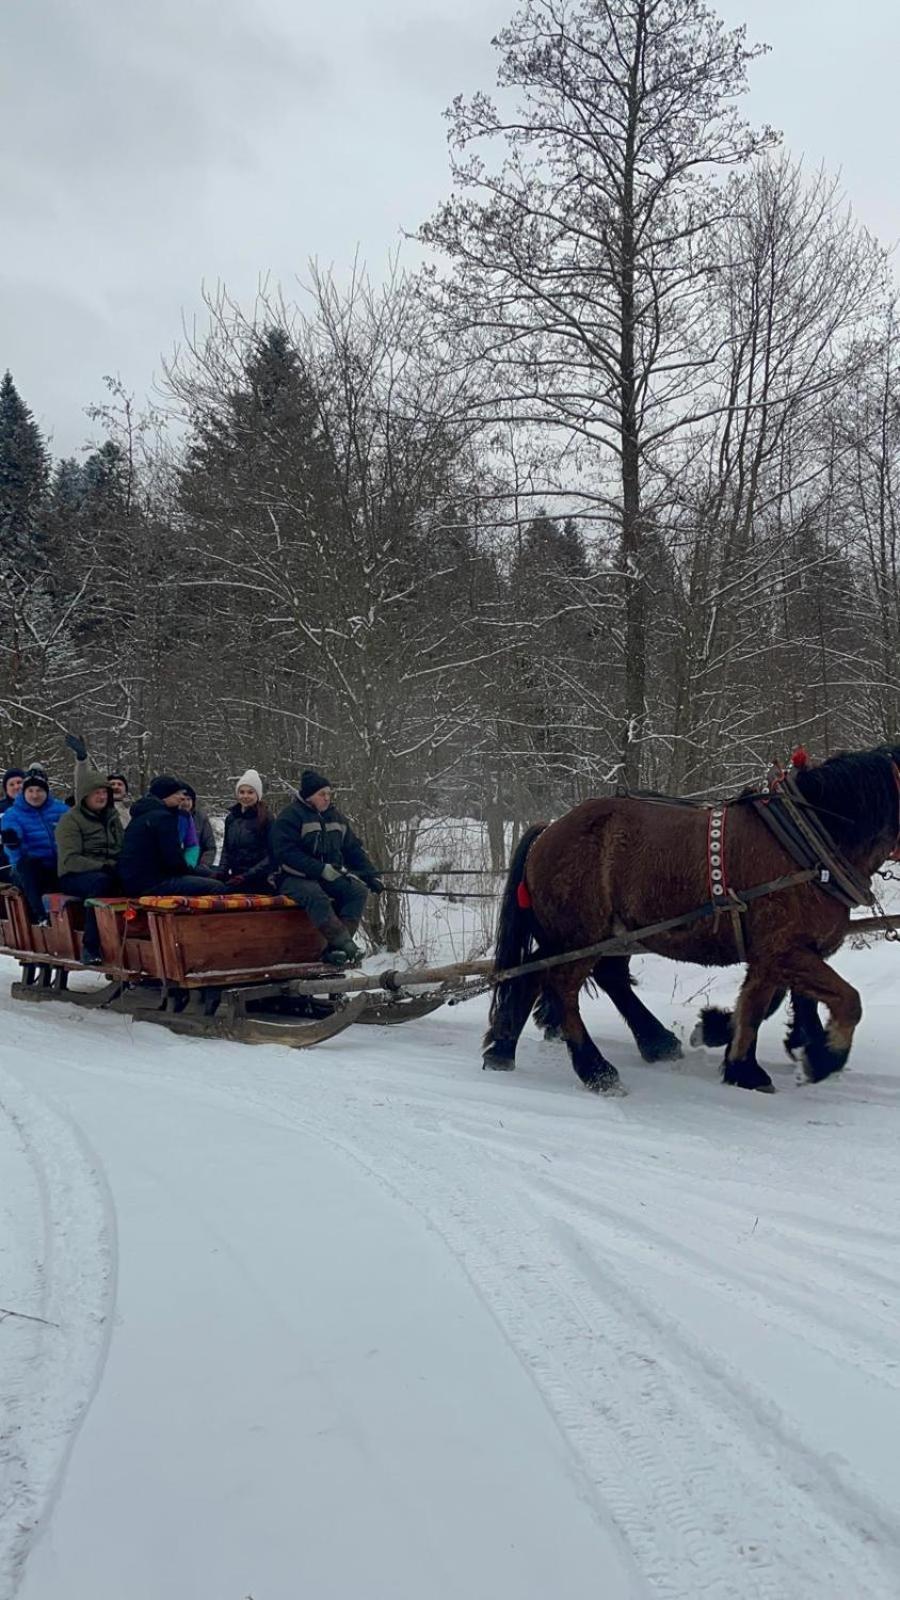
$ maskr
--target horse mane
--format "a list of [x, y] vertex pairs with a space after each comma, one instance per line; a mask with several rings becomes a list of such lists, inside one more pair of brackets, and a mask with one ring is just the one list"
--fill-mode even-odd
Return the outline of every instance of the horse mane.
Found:
[[839, 847], [846, 849], [863, 848], [875, 842], [882, 833], [896, 833], [900, 827], [900, 797], [893, 767], [896, 752], [885, 746], [866, 752], [839, 752], [818, 765], [800, 768], [793, 775], [793, 781], [803, 798], [820, 814], [825, 825]]

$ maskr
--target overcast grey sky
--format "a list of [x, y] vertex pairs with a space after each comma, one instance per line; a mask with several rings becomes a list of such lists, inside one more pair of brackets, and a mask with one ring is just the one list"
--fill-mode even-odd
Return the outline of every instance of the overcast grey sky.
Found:
[[[59, 453], [78, 448], [91, 431], [82, 408], [102, 396], [102, 374], [112, 371], [143, 396], [187, 317], [199, 311], [201, 283], [222, 280], [233, 294], [251, 301], [261, 273], [291, 285], [311, 254], [344, 267], [358, 247], [376, 276], [404, 227], [415, 227], [447, 191], [444, 108], [455, 93], [493, 84], [492, 34], [515, 10], [508, 0], [5, 0], [0, 51], [0, 371], [7, 365]], [[837, 172], [861, 219], [890, 244], [900, 237], [896, 77], [900, 48], [900, 8], [891, 0], [727, 0], [720, 12], [774, 48], [755, 70], [749, 114], [783, 129], [788, 148]]]

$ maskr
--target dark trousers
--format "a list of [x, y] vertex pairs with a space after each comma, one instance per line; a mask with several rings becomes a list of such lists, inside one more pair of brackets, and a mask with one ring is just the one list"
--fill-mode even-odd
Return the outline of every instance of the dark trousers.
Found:
[[[110, 897], [122, 893], [118, 878], [101, 870], [65, 873], [59, 879], [59, 888], [61, 892], [81, 899]], [[86, 905], [84, 909], [84, 928], [83, 951], [85, 955], [97, 956], [101, 954], [99, 936], [94, 908]]]
[[39, 922], [47, 916], [43, 906], [42, 895], [57, 890], [57, 875], [55, 866], [34, 857], [22, 856], [12, 870], [12, 881], [21, 891], [27, 902], [32, 922]]
[[185, 874], [167, 879], [155, 885], [147, 892], [155, 896], [170, 895], [198, 896], [203, 895], [222, 895], [225, 891], [222, 881], [212, 877]]
[[224, 878], [225, 892], [235, 892], [271, 895], [273, 890], [269, 879], [273, 868], [268, 864], [254, 871], [244, 874], [237, 872], [230, 878]]
[[367, 898], [367, 889], [358, 879], [342, 877], [328, 883], [313, 880], [282, 872], [280, 880], [280, 891], [306, 912], [317, 927], [324, 930], [335, 915], [345, 922], [357, 922], [361, 919]]

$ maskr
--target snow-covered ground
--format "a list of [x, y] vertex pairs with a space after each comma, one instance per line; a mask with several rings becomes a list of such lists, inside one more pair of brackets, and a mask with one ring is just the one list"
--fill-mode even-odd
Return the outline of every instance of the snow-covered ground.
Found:
[[[188, 1041], [119, 1017], [8, 1001], [12, 964], [0, 963], [0, 1307], [0, 1395], [0, 1596], [34, 1600], [541, 1600], [895, 1600], [900, 1590], [900, 1078], [896, 1047], [900, 949], [846, 950], [838, 965], [862, 990], [866, 1010], [851, 1068], [839, 1082], [798, 1089], [780, 1047], [781, 1018], [766, 1026], [761, 1054], [783, 1092], [769, 1098], [721, 1088], [712, 1056], [691, 1052], [679, 1067], [644, 1067], [608, 1004], [588, 1002], [589, 1024], [630, 1088], [627, 1099], [594, 1099], [579, 1088], [562, 1049], [527, 1035], [514, 1076], [480, 1072], [484, 1000], [396, 1029], [355, 1028], [311, 1052]], [[645, 1000], [689, 1031], [705, 975], [649, 959], [637, 965]], [[737, 975], [722, 974], [711, 993], [730, 998]]]

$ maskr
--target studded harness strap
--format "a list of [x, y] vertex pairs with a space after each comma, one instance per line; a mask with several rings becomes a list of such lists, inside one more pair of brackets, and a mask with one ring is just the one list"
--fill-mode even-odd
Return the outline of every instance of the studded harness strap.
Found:
[[747, 906], [729, 886], [727, 874], [725, 846], [728, 810], [727, 804], [716, 804], [708, 807], [707, 848], [707, 868], [710, 899], [714, 908], [714, 926], [716, 930], [722, 913], [726, 912], [731, 916], [738, 957], [743, 964], [746, 960], [746, 949], [741, 915], [747, 910]]

